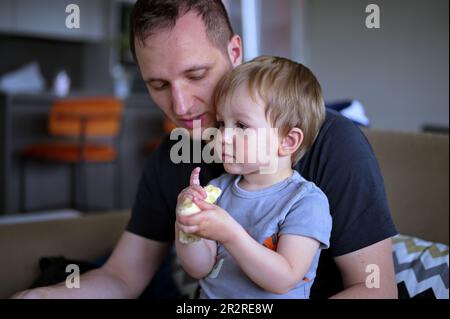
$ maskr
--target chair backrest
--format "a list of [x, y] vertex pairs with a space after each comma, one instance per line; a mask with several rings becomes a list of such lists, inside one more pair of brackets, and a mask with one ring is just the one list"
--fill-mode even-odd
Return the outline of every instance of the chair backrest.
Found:
[[87, 137], [114, 137], [119, 133], [120, 129], [123, 110], [123, 104], [121, 100], [111, 97], [94, 97], [90, 98], [81, 98], [57, 100], [53, 105], [50, 112], [49, 127], [49, 133], [54, 136], [78, 137], [83, 134]]
[[448, 243], [449, 233], [449, 137], [442, 135], [415, 133], [405, 133], [370, 130], [364, 130], [373, 148], [382, 172], [391, 211], [395, 223], [399, 232], [403, 234], [421, 237], [427, 240]]

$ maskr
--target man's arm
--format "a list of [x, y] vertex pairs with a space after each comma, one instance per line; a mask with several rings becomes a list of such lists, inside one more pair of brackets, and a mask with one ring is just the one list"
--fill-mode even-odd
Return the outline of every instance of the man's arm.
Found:
[[[344, 286], [344, 290], [331, 298], [347, 299], [370, 298], [370, 299], [381, 298], [385, 299], [392, 298], [398, 298], [397, 286], [396, 284], [395, 273], [392, 255], [392, 243], [390, 238], [348, 254], [334, 258], [335, 261], [341, 273]], [[366, 281], [369, 276], [376, 276], [374, 269], [379, 269], [379, 287], [370, 288], [366, 286]], [[375, 268], [368, 265], [375, 265]]]
[[60, 299], [69, 298], [106, 298], [110, 299], [129, 298], [137, 298], [142, 292], [148, 284], [160, 265], [170, 246], [170, 243], [163, 243], [147, 239], [125, 231], [105, 265], [98, 269], [88, 272], [80, 277], [80, 288], [74, 288], [70, 289], [66, 287], [64, 282], [54, 286], [38, 288], [21, 292], [13, 296], [13, 298], [56, 298]]

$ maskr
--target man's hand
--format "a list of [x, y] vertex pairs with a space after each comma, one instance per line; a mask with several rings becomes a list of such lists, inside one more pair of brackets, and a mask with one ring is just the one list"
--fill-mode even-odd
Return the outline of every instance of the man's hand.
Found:
[[12, 299], [47, 299], [48, 297], [48, 293], [46, 292], [46, 288], [37, 288], [35, 289], [31, 289], [22, 291], [15, 294], [10, 298]]
[[98, 299], [102, 298], [111, 299], [136, 298], [142, 293], [159, 267], [170, 248], [170, 243], [163, 243], [144, 238], [140, 236], [125, 231], [108, 260], [102, 267], [95, 269], [83, 274], [80, 278], [80, 289], [68, 289], [64, 282], [53, 286], [37, 288], [20, 292], [11, 297], [13, 298], [36, 299], [46, 298], [55, 299]]

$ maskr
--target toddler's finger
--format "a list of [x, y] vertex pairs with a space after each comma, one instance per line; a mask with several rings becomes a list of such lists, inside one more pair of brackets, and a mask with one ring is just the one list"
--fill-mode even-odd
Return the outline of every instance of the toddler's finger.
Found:
[[178, 215], [177, 218], [179, 224], [186, 226], [192, 226], [199, 225], [202, 220], [202, 214], [201, 212], [190, 215]]
[[188, 234], [196, 233], [199, 229], [199, 227], [197, 225], [193, 226], [187, 226], [180, 224], [178, 224], [179, 229], [185, 233]]
[[183, 193], [179, 195], [178, 201], [183, 202], [188, 198], [192, 200], [194, 197], [203, 198], [205, 197], [202, 194], [195, 190], [191, 189], [183, 191]]
[[207, 197], [207, 193], [204, 189], [204, 188], [199, 185], [192, 185], [194, 186], [190, 186], [190, 190], [191, 189], [198, 193], [200, 196], [197, 197], [203, 198], [203, 199]]
[[217, 208], [217, 206], [213, 204], [211, 204], [203, 200], [199, 197], [194, 197], [192, 200], [194, 203], [195, 204], [203, 211], [209, 210], [213, 210]]
[[190, 178], [190, 185], [200, 185], [199, 174], [201, 169], [200, 167], [196, 167], [192, 172]]

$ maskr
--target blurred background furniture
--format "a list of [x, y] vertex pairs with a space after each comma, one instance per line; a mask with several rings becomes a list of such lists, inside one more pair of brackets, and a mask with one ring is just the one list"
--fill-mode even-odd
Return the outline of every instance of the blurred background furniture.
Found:
[[29, 287], [35, 281], [39, 274], [39, 261], [41, 257], [56, 256], [64, 256], [70, 259], [89, 261], [93, 262], [109, 254], [112, 250], [124, 229], [129, 217], [128, 211], [118, 213], [107, 213], [97, 214], [75, 218], [68, 218], [57, 220], [42, 221], [7, 225], [0, 225], [0, 260], [4, 263], [0, 269], [0, 298], [8, 298], [14, 293]]
[[390, 208], [399, 233], [407, 235], [414, 235], [424, 239], [443, 243], [448, 245], [449, 239], [449, 137], [445, 135], [418, 133], [405, 133], [368, 129], [364, 131], [370, 142], [377, 158], [383, 175]]
[[449, 296], [449, 167], [449, 135], [422, 133], [402, 133], [370, 129], [365, 132], [373, 148], [383, 175], [390, 208], [395, 224], [400, 235], [393, 238], [393, 257], [399, 298], [431, 299], [436, 298], [448, 300]]
[[[150, 154], [146, 148], [149, 141], [156, 137], [160, 138], [162, 134], [164, 115], [160, 109], [156, 106], [147, 93], [143, 94], [134, 94], [122, 100], [124, 106], [118, 152], [120, 156], [121, 207], [117, 207], [113, 200], [114, 188], [115, 165], [86, 165], [86, 182], [87, 202], [96, 206], [110, 210], [118, 210], [130, 208], [134, 201], [137, 187], [145, 162]], [[29, 145], [39, 144], [49, 139], [48, 127], [49, 115], [57, 97], [51, 94], [0, 94], [0, 159], [0, 215], [22, 213], [19, 207], [20, 201], [20, 181], [22, 152]], [[32, 160], [28, 162], [26, 170], [27, 194], [27, 211], [58, 210], [71, 207], [71, 165], [50, 165], [46, 162]], [[88, 96], [80, 93], [73, 93], [69, 97], [80, 98]], [[57, 138], [49, 138], [53, 141]]]
[[[114, 176], [114, 185], [115, 189], [114, 198], [117, 207], [120, 207], [120, 181], [119, 176], [120, 172], [118, 147], [123, 109], [122, 101], [112, 97], [94, 97], [92, 98], [76, 98], [59, 100], [55, 101], [50, 111], [48, 124], [49, 134], [52, 140], [27, 146], [22, 153], [21, 190], [20, 202], [22, 206], [21, 212], [27, 212], [27, 198], [26, 169], [28, 161], [35, 160], [54, 164], [66, 164], [72, 167], [71, 180], [71, 207], [85, 211], [89, 210], [86, 192], [87, 184], [86, 173], [86, 166], [94, 164], [115, 164]], [[107, 143], [104, 139], [110, 139]], [[80, 197], [80, 203], [76, 200]]]

